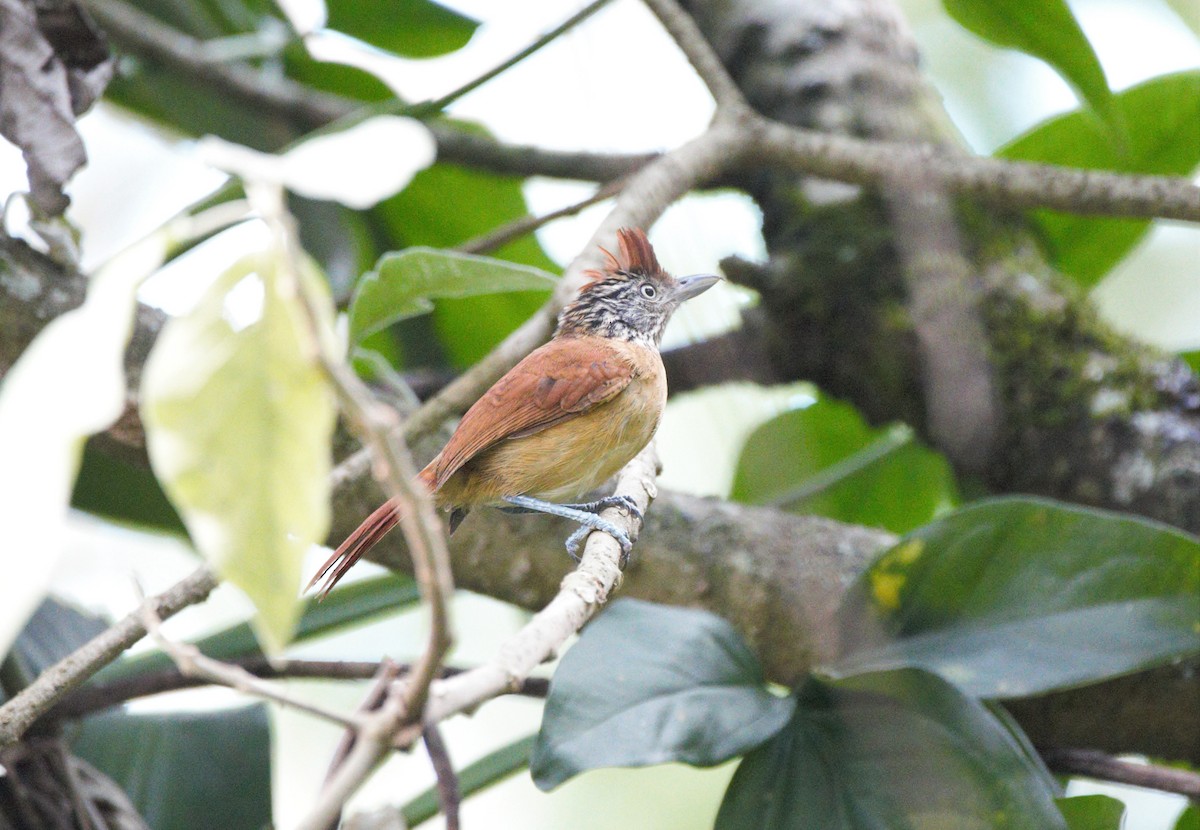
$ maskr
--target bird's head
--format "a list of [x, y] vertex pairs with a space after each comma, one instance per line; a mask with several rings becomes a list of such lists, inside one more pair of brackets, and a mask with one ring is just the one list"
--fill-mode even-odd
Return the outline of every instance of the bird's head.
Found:
[[623, 228], [618, 231], [618, 251], [616, 255], [602, 249], [607, 261], [602, 269], [586, 272], [589, 279], [573, 302], [560, 313], [558, 335], [596, 335], [638, 342], [657, 347], [671, 315], [685, 301], [700, 294], [720, 280], [716, 275], [696, 275], [676, 279], [662, 268], [644, 231], [636, 228]]

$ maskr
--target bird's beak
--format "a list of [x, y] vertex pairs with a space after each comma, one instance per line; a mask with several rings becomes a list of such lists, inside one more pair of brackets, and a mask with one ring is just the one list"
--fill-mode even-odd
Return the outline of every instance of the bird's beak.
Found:
[[680, 279], [675, 293], [681, 303], [685, 301], [699, 295], [721, 280], [720, 276], [704, 274], [684, 277]]

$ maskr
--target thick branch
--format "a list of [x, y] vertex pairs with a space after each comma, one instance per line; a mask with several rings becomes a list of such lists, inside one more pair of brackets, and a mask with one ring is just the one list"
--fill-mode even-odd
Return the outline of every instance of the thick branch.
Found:
[[[995, 428], [994, 448], [980, 464], [973, 441], [945, 441], [923, 390], [955, 388], [953, 378], [927, 378], [923, 373], [960, 365], [923, 361], [910, 310], [912, 298], [899, 267], [898, 242], [877, 190], [835, 184], [803, 173], [870, 183], [874, 176], [910, 171], [960, 194], [995, 199], [1002, 189], [1020, 207], [1035, 190], [1042, 205], [1074, 193], [1082, 211], [1108, 210], [1090, 201], [1094, 174], [972, 159], [955, 146], [915, 65], [916, 51], [901, 16], [887, 0], [846, 0], [833, 6], [782, 7], [764, 0], [727, 4], [695, 1], [689, 4], [755, 107], [794, 126], [767, 125], [759, 138], [759, 153], [793, 170], [796, 176], [747, 174], [744, 184], [761, 205], [770, 260], [764, 265], [724, 262], [727, 275], [761, 292], [761, 326], [771, 369], [781, 380], [810, 379], [832, 394], [852, 400], [875, 423], [905, 419], [964, 470], [976, 471], [997, 492], [1026, 492], [1139, 513], [1200, 532], [1200, 382], [1184, 365], [1130, 341], [1109, 329], [1086, 302], [1053, 272], [1019, 216], [988, 211], [962, 197], [951, 204], [972, 284], [978, 287], [986, 346], [994, 376], [992, 405], [951, 433], [988, 435]], [[1161, 196], [1159, 184], [1175, 188], [1174, 207], [1190, 217], [1200, 211], [1200, 196], [1193, 185], [1124, 178], [1101, 187], [1114, 208], [1128, 185], [1148, 204]]]

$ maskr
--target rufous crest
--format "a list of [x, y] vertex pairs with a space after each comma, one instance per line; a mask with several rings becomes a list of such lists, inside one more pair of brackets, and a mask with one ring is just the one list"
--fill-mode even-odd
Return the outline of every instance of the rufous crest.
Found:
[[645, 232], [639, 228], [622, 228], [617, 231], [618, 241], [618, 254], [615, 255], [606, 249], [600, 248], [606, 259], [603, 270], [589, 269], [583, 273], [590, 282], [603, 279], [622, 273], [648, 275], [661, 274], [663, 270], [657, 259], [652, 246]]

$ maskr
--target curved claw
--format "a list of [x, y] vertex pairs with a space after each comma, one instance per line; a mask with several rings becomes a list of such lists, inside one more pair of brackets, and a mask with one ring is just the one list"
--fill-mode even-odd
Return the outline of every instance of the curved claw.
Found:
[[608, 521], [600, 519], [595, 527], [582, 525], [571, 534], [565, 542], [566, 550], [573, 560], [577, 562], [581, 560], [580, 550], [583, 543], [593, 530], [600, 530], [609, 534], [617, 540], [622, 550], [619, 565], [623, 570], [627, 564], [632, 548], [632, 543], [626, 533]]

